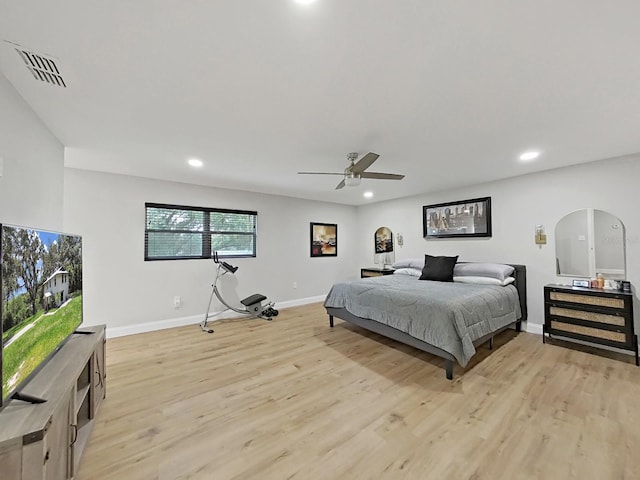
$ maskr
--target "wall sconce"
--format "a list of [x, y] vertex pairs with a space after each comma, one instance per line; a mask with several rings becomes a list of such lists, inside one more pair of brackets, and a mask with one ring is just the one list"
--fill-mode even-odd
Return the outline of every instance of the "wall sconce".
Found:
[[544, 226], [542, 225], [536, 225], [535, 230], [535, 244], [540, 246], [548, 244], [547, 243], [547, 237], [544, 230]]
[[396, 238], [397, 238], [397, 243], [399, 246], [403, 246], [403, 236], [400, 234], [398, 234]]

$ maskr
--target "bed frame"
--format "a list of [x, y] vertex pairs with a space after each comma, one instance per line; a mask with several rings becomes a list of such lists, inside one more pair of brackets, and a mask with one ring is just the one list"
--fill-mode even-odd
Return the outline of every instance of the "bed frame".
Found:
[[[427, 343], [397, 329], [370, 319], [359, 317], [352, 314], [343, 308], [326, 307], [329, 318], [330, 327], [334, 327], [334, 317], [341, 319], [376, 333], [445, 359], [445, 367], [446, 377], [449, 381], [453, 379], [453, 363], [456, 361], [453, 355], [437, 347]], [[498, 330], [482, 337], [473, 342], [476, 347], [488, 341], [491, 349], [493, 345], [493, 337], [498, 334], [514, 325], [517, 332], [521, 332], [521, 322], [526, 321], [527, 317], [526, 278], [526, 265], [510, 264], [515, 270], [513, 275], [515, 279], [514, 285], [518, 292], [522, 316], [517, 321]]]

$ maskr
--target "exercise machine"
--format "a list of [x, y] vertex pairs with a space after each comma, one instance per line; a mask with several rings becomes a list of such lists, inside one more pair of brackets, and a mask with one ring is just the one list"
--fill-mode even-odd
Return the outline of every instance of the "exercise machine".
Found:
[[[257, 293], [245, 298], [239, 302], [244, 306], [242, 307], [236, 307], [231, 305], [224, 300], [219, 291], [217, 285], [219, 279], [226, 274], [235, 274], [239, 267], [230, 265], [229, 263], [219, 260], [217, 252], [214, 252], [213, 259], [217, 266], [215, 280], [212, 285], [212, 289], [204, 319], [200, 324], [200, 326], [203, 332], [212, 333], [215, 331], [208, 326], [208, 319], [222, 313], [230, 310], [240, 314], [249, 316], [253, 318], [260, 318], [271, 321], [273, 316], [277, 316], [279, 312], [274, 308], [275, 302], [269, 302], [264, 305], [262, 303], [268, 297]], [[226, 308], [220, 312], [210, 313], [211, 305], [214, 295]]]

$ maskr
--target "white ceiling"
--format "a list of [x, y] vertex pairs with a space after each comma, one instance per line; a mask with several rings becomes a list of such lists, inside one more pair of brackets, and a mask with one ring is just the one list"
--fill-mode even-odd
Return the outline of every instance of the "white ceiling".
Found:
[[[120, 1], [74, 0], [0, 0], [0, 35], [2, 39], [56, 58], [69, 88], [55, 87], [33, 78], [8, 42], [0, 42], [0, 70], [66, 147], [66, 166], [357, 205], [627, 154], [640, 152], [640, 1], [550, 0], [523, 1], [503, 0], [320, 0], [306, 7], [291, 0], [151, 0]], [[407, 175], [403, 181], [364, 180], [360, 187], [334, 190], [341, 177], [296, 175], [297, 171], [343, 171], [351, 151], [382, 155], [370, 170]], [[524, 164], [516, 157], [530, 148], [544, 152], [537, 161]], [[190, 156], [204, 160], [204, 167], [196, 171], [185, 163]], [[373, 200], [363, 199], [364, 190], [374, 191]]]

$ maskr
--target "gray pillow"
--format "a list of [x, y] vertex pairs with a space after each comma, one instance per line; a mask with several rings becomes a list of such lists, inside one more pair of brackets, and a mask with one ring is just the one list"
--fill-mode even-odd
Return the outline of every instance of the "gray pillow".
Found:
[[509, 265], [492, 263], [459, 263], [455, 265], [453, 275], [457, 277], [465, 276], [488, 277], [495, 278], [503, 282], [507, 278], [512, 275], [514, 271], [514, 267]]
[[422, 274], [419, 279], [422, 280], [427, 280], [445, 282], [453, 282], [453, 273], [458, 257], [458, 256], [451, 257], [443, 256], [436, 256], [425, 255], [425, 262]]

